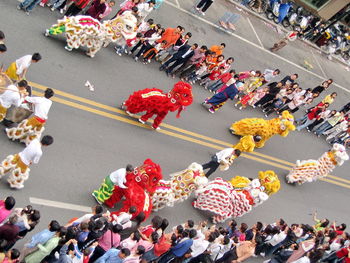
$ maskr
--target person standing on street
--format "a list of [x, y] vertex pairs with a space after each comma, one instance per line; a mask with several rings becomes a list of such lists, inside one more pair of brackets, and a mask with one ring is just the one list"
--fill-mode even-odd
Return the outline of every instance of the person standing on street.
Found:
[[29, 173], [30, 171], [29, 166], [33, 164], [37, 164], [42, 156], [42, 147], [48, 146], [52, 144], [54, 140], [52, 136], [46, 134], [41, 140], [35, 139], [21, 152], [17, 154], [7, 156], [5, 160], [1, 162], [0, 167], [0, 178], [11, 171], [11, 174], [7, 180], [11, 188], [20, 189], [24, 188], [24, 183], [29, 177]]
[[18, 59], [14, 62], [10, 64], [5, 73], [8, 77], [15, 81], [21, 80], [26, 78], [26, 74], [30, 65], [33, 63], [35, 63], [39, 62], [42, 58], [40, 54], [39, 53], [35, 53], [32, 55], [26, 55]]
[[44, 126], [48, 118], [48, 113], [51, 107], [52, 103], [53, 102], [49, 99], [54, 95], [54, 91], [49, 88], [45, 90], [44, 97], [26, 97], [25, 100], [30, 103], [34, 104], [34, 116], [28, 119], [23, 120], [17, 127], [11, 128], [6, 128], [5, 130], [7, 135], [9, 139], [15, 140], [19, 140], [27, 145], [35, 138], [39, 138], [44, 130]]
[[90, 2], [90, 0], [73, 0], [73, 2], [69, 7], [66, 13], [65, 12], [65, 16], [74, 16], [80, 13]]
[[198, 12], [200, 12], [204, 17], [205, 15], [205, 13], [212, 4], [215, 1], [213, 0], [201, 0], [195, 8]]
[[[16, 107], [19, 107], [22, 103], [24, 99], [24, 98], [27, 94], [26, 90], [27, 84], [28, 86], [27, 81], [23, 80], [21, 80], [21, 81], [16, 84], [18, 85], [10, 85], [6, 88], [4, 93], [0, 95], [0, 121], [1, 123], [4, 119], [6, 115], [7, 111], [12, 105]], [[2, 88], [0, 88], [1, 92]]]
[[240, 150], [232, 148], [226, 148], [212, 156], [212, 157], [211, 161], [202, 165], [203, 169], [204, 170], [209, 168], [208, 172], [205, 174], [207, 178], [208, 177], [217, 170], [217, 169], [220, 165], [224, 165], [224, 170], [227, 170], [232, 163], [234, 159], [238, 158], [240, 156], [241, 152]]
[[101, 20], [102, 16], [106, 9], [106, 0], [94, 0], [92, 4], [85, 14], [94, 18], [98, 20]]

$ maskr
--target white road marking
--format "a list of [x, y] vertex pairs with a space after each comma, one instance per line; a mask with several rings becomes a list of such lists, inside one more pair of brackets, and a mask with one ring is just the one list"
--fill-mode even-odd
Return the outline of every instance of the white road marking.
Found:
[[179, 1], [177, 0], [175, 0], [175, 1], [177, 5], [177, 7], [180, 7]]
[[255, 29], [249, 18], [247, 16], [246, 20], [247, 18], [248, 22], [250, 25], [258, 41], [259, 42], [261, 47], [263, 48], [264, 47]]
[[316, 62], [322, 73], [325, 78], [327, 78], [327, 76], [325, 72], [322, 67], [313, 51], [311, 49], [311, 52]]
[[[234, 33], [224, 29], [217, 25], [211, 22], [206, 20], [203, 18], [196, 15], [191, 12], [180, 7], [178, 7], [174, 4], [166, 0], [164, 2], [169, 5], [193, 17], [220, 30], [225, 32], [230, 35], [235, 37], [271, 55], [280, 59], [287, 63], [291, 64], [299, 69], [304, 71], [322, 80], [326, 79], [325, 78], [297, 64], [268, 50], [254, 43]], [[349, 93], [350, 93], [350, 90], [347, 89], [339, 84], [333, 83], [333, 85]]]
[[40, 205], [58, 208], [63, 209], [65, 209], [77, 211], [88, 213], [91, 212], [91, 207], [86, 206], [82, 206], [73, 204], [60, 202], [43, 199], [31, 197], [29, 199], [30, 203]]

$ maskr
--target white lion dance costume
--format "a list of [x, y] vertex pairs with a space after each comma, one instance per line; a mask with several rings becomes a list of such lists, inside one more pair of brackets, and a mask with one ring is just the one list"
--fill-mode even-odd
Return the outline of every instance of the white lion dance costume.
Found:
[[197, 163], [192, 163], [188, 168], [184, 170], [170, 175], [171, 179], [170, 181], [160, 180], [155, 192], [152, 197], [153, 211], [157, 211], [167, 206], [174, 206], [174, 204], [178, 202], [182, 202], [187, 199], [191, 194], [193, 192], [204, 186], [208, 183], [208, 179], [206, 178], [201, 165]]
[[28, 179], [30, 170], [28, 166], [22, 161], [18, 153], [14, 155], [11, 155], [7, 156], [5, 160], [0, 164], [0, 178], [4, 176], [8, 172], [12, 171], [7, 181], [10, 185], [11, 188], [20, 189], [24, 187], [23, 183]]
[[288, 183], [294, 184], [295, 183], [302, 184], [306, 182], [312, 182], [324, 177], [325, 177], [331, 173], [337, 165], [340, 166], [345, 162], [343, 161], [349, 160], [349, 157], [344, 146], [340, 144], [334, 144], [331, 150], [325, 153], [317, 160], [304, 160], [302, 161], [298, 160], [295, 165], [290, 172], [286, 177]]
[[81, 15], [61, 18], [58, 22], [45, 32], [45, 36], [56, 35], [65, 33], [67, 41], [66, 50], [70, 51], [73, 49], [77, 49], [82, 46], [88, 46], [87, 56], [94, 57], [97, 52], [104, 46], [105, 47], [111, 42], [124, 42], [128, 39], [132, 39], [136, 36], [137, 20], [131, 11], [125, 11], [123, 14], [118, 16], [114, 19], [101, 22], [89, 16], [83, 16]]
[[198, 209], [208, 211], [214, 214], [213, 219], [213, 223], [222, 222], [232, 217], [240, 217], [249, 212], [256, 206], [267, 200], [270, 195], [276, 192], [280, 189], [280, 182], [277, 175], [272, 171], [267, 171], [263, 172], [259, 172], [259, 179], [255, 179], [251, 181], [247, 178], [237, 176], [230, 181], [226, 181], [221, 178], [217, 178], [209, 183], [204, 187], [196, 192], [196, 201], [194, 201], [193, 206]]

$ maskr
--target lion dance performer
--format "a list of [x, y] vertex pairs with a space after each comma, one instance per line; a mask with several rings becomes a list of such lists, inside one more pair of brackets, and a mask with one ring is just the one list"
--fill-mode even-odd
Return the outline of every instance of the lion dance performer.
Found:
[[293, 115], [287, 111], [283, 111], [280, 117], [269, 120], [265, 120], [261, 118], [246, 118], [232, 124], [229, 130], [235, 135], [245, 136], [246, 135], [257, 135], [261, 136], [261, 140], [256, 143], [256, 147], [260, 148], [264, 146], [266, 141], [276, 134], [278, 134], [284, 137], [288, 135], [290, 131], [294, 131], [295, 127], [293, 123], [294, 119]]
[[169, 111], [173, 112], [178, 110], [177, 116], [175, 117], [179, 118], [180, 114], [184, 107], [192, 104], [193, 100], [192, 89], [191, 85], [185, 82], [180, 81], [175, 84], [172, 90], [167, 93], [163, 93], [163, 91], [159, 89], [155, 88], [149, 88], [135, 92], [122, 104], [122, 108], [130, 115], [136, 114], [142, 112], [147, 112], [138, 120], [142, 123], [144, 123], [150, 118], [154, 115], [157, 117], [154, 119], [152, 127], [155, 129], [160, 129], [159, 126], [164, 118], [165, 118]]
[[111, 42], [116, 42], [121, 43], [136, 36], [137, 20], [131, 11], [125, 11], [123, 14], [118, 16], [114, 19], [101, 22], [89, 16], [83, 16], [81, 15], [61, 18], [58, 22], [45, 32], [45, 36], [50, 36], [64, 33], [67, 40], [66, 50], [71, 51], [77, 49], [81, 46], [88, 46], [87, 56], [94, 57], [97, 52], [104, 46], [105, 47]]
[[216, 178], [204, 187], [196, 191], [196, 199], [192, 204], [196, 208], [214, 213], [213, 220], [214, 223], [223, 222], [229, 218], [234, 217], [240, 217], [252, 210], [252, 208], [266, 201], [270, 195], [277, 192], [280, 188], [280, 182], [277, 175], [272, 171], [266, 171], [264, 172], [260, 171], [257, 179], [251, 180], [245, 177], [241, 177], [237, 176], [230, 181], [226, 181], [221, 178]]
[[48, 114], [50, 109], [52, 105], [52, 101], [49, 99], [54, 95], [54, 91], [49, 88], [44, 91], [44, 97], [31, 97], [27, 96], [24, 101], [31, 103], [34, 107], [34, 116], [28, 119], [23, 120], [17, 127], [11, 128], [6, 128], [5, 130], [9, 139], [13, 140], [19, 140], [27, 145], [35, 138], [40, 138], [42, 133], [45, 129], [44, 126], [48, 118]]
[[184, 170], [170, 175], [171, 180], [160, 180], [155, 192], [152, 197], [153, 211], [157, 211], [167, 206], [173, 207], [175, 203], [182, 202], [187, 199], [188, 199], [191, 193], [206, 185], [209, 182], [204, 173], [201, 165], [197, 163], [192, 163], [188, 168]]
[[53, 137], [49, 135], [45, 135], [41, 140], [35, 139], [21, 152], [17, 154], [7, 156], [5, 160], [0, 163], [0, 178], [6, 174], [11, 173], [7, 181], [10, 185], [11, 188], [20, 189], [24, 188], [24, 183], [29, 177], [30, 165], [38, 163], [42, 155], [42, 147], [48, 146], [53, 143]]
[[128, 212], [131, 206], [136, 207], [137, 212], [133, 214], [134, 217], [138, 215], [140, 212], [144, 212], [146, 219], [152, 211], [152, 196], [155, 191], [157, 186], [159, 182], [162, 178], [162, 172], [160, 166], [152, 161], [151, 159], [146, 159], [142, 165], [136, 168], [131, 172], [126, 172], [125, 176], [125, 180], [122, 178], [117, 180], [120, 182], [125, 182], [125, 189], [115, 184], [112, 196], [104, 202], [107, 206], [113, 208], [115, 204], [125, 197], [122, 208], [112, 214], [118, 215], [123, 212]]
[[295, 184], [295, 183], [302, 184], [306, 182], [312, 182], [324, 177], [325, 177], [334, 170], [337, 165], [340, 166], [346, 161], [349, 160], [349, 157], [344, 146], [340, 144], [335, 143], [330, 151], [325, 152], [318, 160], [306, 160], [302, 161], [298, 160], [295, 165], [290, 172], [286, 177], [288, 183]]
[[232, 146], [232, 148], [240, 150], [242, 152], [253, 152], [256, 146], [256, 144], [260, 142], [262, 138], [260, 135], [256, 135], [254, 136], [250, 135], [246, 135], [241, 138], [238, 143]]

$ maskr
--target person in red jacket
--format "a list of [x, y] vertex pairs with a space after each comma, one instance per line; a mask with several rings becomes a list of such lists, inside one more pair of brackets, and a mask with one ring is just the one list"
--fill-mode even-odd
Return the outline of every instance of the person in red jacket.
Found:
[[329, 103], [325, 103], [317, 106], [313, 109], [307, 114], [303, 117], [299, 119], [298, 119], [295, 121], [301, 124], [295, 128], [299, 131], [305, 128], [309, 125], [313, 123], [319, 116], [320, 113], [324, 111], [329, 107]]
[[81, 12], [90, 2], [90, 0], [73, 0], [73, 2], [65, 14], [65, 16], [74, 16]]
[[215, 92], [221, 87], [225, 84], [232, 78], [233, 78], [236, 73], [235, 74], [235, 70], [229, 70], [231, 71], [222, 74], [217, 81], [216, 81], [210, 85], [208, 85], [208, 90]]
[[223, 73], [224, 69], [225, 68], [221, 66], [217, 69], [213, 70], [207, 78], [203, 79], [200, 83], [200, 85], [205, 87], [206, 89], [209, 83], [210, 84], [211, 84], [218, 80]]
[[88, 15], [98, 20], [99, 20], [103, 17], [102, 16], [106, 9], [106, 3], [105, 5], [106, 0], [94, 0], [90, 8], [87, 10], [86, 15]]

